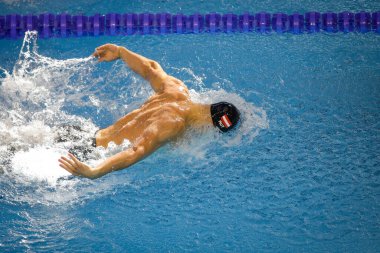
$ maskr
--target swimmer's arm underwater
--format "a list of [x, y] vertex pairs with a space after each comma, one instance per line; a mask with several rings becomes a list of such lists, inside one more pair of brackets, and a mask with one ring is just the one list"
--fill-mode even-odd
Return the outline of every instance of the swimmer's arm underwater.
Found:
[[126, 168], [136, 163], [144, 158], [150, 154], [160, 146], [160, 143], [156, 142], [157, 138], [145, 135], [144, 139], [141, 139], [139, 143], [128, 149], [124, 151], [110, 157], [97, 166], [93, 168], [84, 163], [80, 161], [73, 155], [69, 153], [67, 158], [62, 156], [59, 160], [60, 166], [72, 174], [76, 176], [82, 176], [87, 178], [94, 179], [101, 177], [108, 173]]
[[123, 47], [112, 44], [106, 44], [95, 49], [93, 56], [98, 57], [99, 62], [107, 61], [111, 61], [115, 60], [119, 58], [123, 60], [132, 70], [141, 76], [145, 79], [150, 82], [151, 85], [155, 92], [159, 92], [163, 91], [164, 87], [165, 80], [168, 76], [162, 68], [159, 63], [131, 51]]
[[113, 156], [108, 158], [103, 162], [99, 165], [93, 168], [84, 163], [80, 161], [73, 155], [69, 153], [68, 155], [70, 159], [63, 157], [59, 160], [60, 166], [72, 174], [76, 176], [80, 176], [92, 179], [95, 179], [103, 176], [108, 173], [122, 169], [127, 168], [141, 160], [145, 157], [152, 153], [140, 146], [136, 147], [130, 148]]
[[143, 134], [139, 141], [132, 147], [126, 150], [108, 158], [103, 162], [94, 168], [92, 168], [79, 160], [73, 155], [69, 153], [69, 158], [65, 157], [59, 158], [60, 166], [72, 174], [77, 176], [81, 176], [93, 179], [98, 178], [113, 171], [124, 169], [138, 162], [155, 151], [161, 146], [171, 139], [176, 137], [183, 132], [185, 126], [183, 122], [166, 122], [164, 130], [159, 131], [160, 127], [159, 123], [152, 124]]

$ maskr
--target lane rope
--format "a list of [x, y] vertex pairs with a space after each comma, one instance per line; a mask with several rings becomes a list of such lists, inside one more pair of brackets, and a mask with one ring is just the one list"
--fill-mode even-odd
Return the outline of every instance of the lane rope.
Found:
[[277, 33], [291, 33], [295, 34], [323, 32], [333, 33], [340, 32], [346, 33], [353, 32], [365, 33], [370, 32], [380, 33], [380, 11], [371, 13], [363, 11], [356, 13], [345, 11], [340, 13], [328, 12], [323, 13], [317, 12], [308, 12], [304, 14], [296, 13], [291, 14], [259, 12], [254, 14], [247, 12], [238, 15], [231, 13], [224, 14], [216, 13], [210, 13], [203, 15], [198, 13], [190, 15], [162, 13], [128, 13], [124, 14], [110, 13], [105, 15], [97, 14], [92, 16], [78, 15], [45, 13], [37, 15], [30, 14], [26, 15], [12, 14], [0, 16], [0, 38], [9, 38], [14, 39], [23, 38], [26, 31], [38, 31], [39, 38], [115, 35], [128, 36], [132, 35], [165, 34], [174, 33], [179, 34], [196, 33], [213, 33], [256, 32], [260, 34]]

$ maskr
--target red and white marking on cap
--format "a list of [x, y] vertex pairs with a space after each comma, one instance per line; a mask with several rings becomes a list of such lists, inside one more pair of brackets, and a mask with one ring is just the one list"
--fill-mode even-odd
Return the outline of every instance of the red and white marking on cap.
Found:
[[232, 124], [230, 120], [227, 115], [223, 115], [221, 118], [221, 120], [223, 124], [226, 128], [230, 128], [228, 127], [232, 126]]

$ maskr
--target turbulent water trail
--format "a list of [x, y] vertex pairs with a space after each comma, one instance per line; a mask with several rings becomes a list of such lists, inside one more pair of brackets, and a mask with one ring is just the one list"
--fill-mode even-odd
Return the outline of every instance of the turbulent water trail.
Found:
[[[57, 161], [58, 157], [66, 153], [72, 143], [58, 143], [54, 141], [57, 130], [63, 125], [80, 125], [85, 132], [82, 137], [83, 141], [91, 137], [98, 127], [93, 121], [97, 116], [104, 114], [111, 115], [112, 119], [116, 119], [134, 108], [138, 107], [152, 92], [148, 84], [130, 71], [122, 64], [116, 62], [111, 70], [106, 71], [91, 57], [62, 60], [46, 57], [37, 52], [37, 32], [27, 32], [18, 59], [11, 74], [2, 69], [4, 76], [0, 81], [0, 170], [9, 177], [15, 178], [21, 182], [45, 181], [51, 186], [62, 185], [62, 177], [71, 182], [67, 172], [60, 168]], [[252, 141], [262, 128], [268, 128], [268, 121], [264, 110], [253, 105], [235, 93], [229, 93], [222, 89], [218, 90], [206, 89], [201, 77], [194, 74], [189, 68], [178, 69], [179, 74], [189, 75], [185, 82], [191, 90], [191, 96], [194, 101], [202, 103], [211, 103], [221, 101], [230, 101], [240, 108], [243, 120], [237, 132], [230, 134], [228, 138], [222, 137], [215, 131], [188, 132], [185, 137], [169, 147], [181, 151], [177, 154], [189, 155], [201, 159], [210, 146], [210, 142], [223, 146], [230, 146]], [[98, 148], [87, 162], [92, 165], [107, 157], [124, 149], [130, 144], [126, 141], [122, 146], [113, 145], [107, 150]], [[85, 117], [86, 112], [92, 112], [93, 118]], [[117, 85], [120, 80], [128, 85]]]

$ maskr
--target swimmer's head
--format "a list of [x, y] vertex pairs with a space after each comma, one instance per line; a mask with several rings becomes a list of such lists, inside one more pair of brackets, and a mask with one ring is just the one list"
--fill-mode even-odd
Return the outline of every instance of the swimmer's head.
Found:
[[210, 110], [213, 123], [214, 126], [218, 128], [223, 132], [226, 132], [234, 128], [238, 123], [240, 119], [240, 113], [238, 109], [232, 104], [227, 102], [218, 102], [220, 103], [211, 104]]

